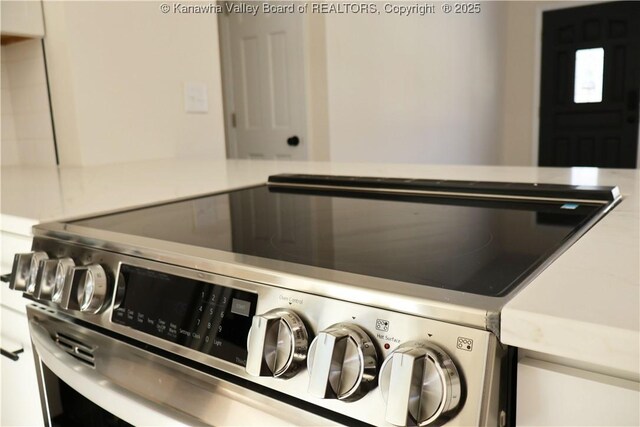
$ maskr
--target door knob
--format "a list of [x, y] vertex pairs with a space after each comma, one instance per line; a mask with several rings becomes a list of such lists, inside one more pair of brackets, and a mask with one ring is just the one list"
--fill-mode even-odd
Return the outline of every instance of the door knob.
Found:
[[300, 140], [298, 136], [292, 136], [287, 139], [287, 144], [290, 146], [294, 147], [299, 145], [300, 144]]

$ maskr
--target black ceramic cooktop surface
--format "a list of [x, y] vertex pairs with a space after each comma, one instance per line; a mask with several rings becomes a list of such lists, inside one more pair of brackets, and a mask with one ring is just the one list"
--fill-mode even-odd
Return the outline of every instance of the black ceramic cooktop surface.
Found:
[[592, 217], [603, 205], [557, 202], [515, 202], [431, 197], [368, 195], [360, 193], [312, 192], [276, 190], [267, 185], [160, 205], [77, 221], [74, 225], [140, 236], [341, 271], [488, 296], [504, 296]]

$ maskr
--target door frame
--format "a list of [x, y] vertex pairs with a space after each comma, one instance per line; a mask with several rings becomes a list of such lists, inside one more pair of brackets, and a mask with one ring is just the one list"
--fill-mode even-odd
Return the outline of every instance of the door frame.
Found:
[[232, 122], [232, 118], [230, 112], [235, 111], [235, 106], [233, 86], [233, 77], [231, 60], [230, 31], [226, 12], [217, 16], [221, 74], [221, 80], [223, 100], [224, 129], [227, 158], [237, 158], [238, 153], [236, 132]]
[[[231, 41], [228, 15], [226, 12], [217, 16], [218, 26], [218, 31], [221, 71], [221, 81], [222, 87], [225, 143], [227, 151], [227, 158], [237, 158], [238, 154], [238, 147], [237, 134], [232, 122], [231, 112], [235, 112], [236, 108], [234, 95], [231, 50]], [[309, 37], [308, 19], [303, 15], [302, 20], [303, 52], [302, 58], [303, 82], [303, 93], [305, 100], [306, 114], [305, 121], [306, 133], [305, 137], [307, 145], [307, 160], [313, 160], [313, 139], [311, 130], [312, 114], [309, 108], [311, 103], [310, 99], [311, 93], [310, 88]]]
[[[600, 4], [609, 3], [617, 0], [597, 0], [575, 1], [565, 0], [552, 3], [542, 4], [536, 6], [535, 39], [534, 56], [534, 85], [532, 129], [532, 162], [531, 166], [538, 166], [540, 143], [539, 139], [540, 113], [540, 97], [541, 75], [542, 41], [543, 19], [543, 13], [548, 11]], [[640, 168], [640, 146], [637, 153], [636, 166]], [[640, 136], [640, 120], [638, 126]], [[640, 145], [640, 139], [637, 143]]]

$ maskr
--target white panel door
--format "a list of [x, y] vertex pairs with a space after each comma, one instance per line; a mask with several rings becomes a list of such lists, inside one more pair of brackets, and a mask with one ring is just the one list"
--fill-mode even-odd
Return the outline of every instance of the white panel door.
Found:
[[[235, 113], [235, 127], [229, 131], [235, 132], [236, 154], [241, 158], [257, 158], [302, 160], [307, 159], [308, 147], [306, 131], [306, 106], [305, 101], [303, 15], [296, 13], [263, 13], [262, 2], [244, 2], [259, 9], [257, 14], [231, 12], [224, 17], [227, 21], [231, 63], [231, 75], [226, 78], [225, 84], [232, 84], [234, 109], [229, 114]], [[243, 2], [232, 2], [241, 7]]]

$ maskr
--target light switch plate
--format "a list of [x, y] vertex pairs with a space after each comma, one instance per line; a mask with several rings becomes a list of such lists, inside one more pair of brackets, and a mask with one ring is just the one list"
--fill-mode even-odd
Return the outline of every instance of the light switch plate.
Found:
[[208, 105], [207, 86], [205, 83], [193, 82], [186, 82], [184, 85], [184, 104], [185, 112], [190, 113], [204, 113], [208, 112]]

